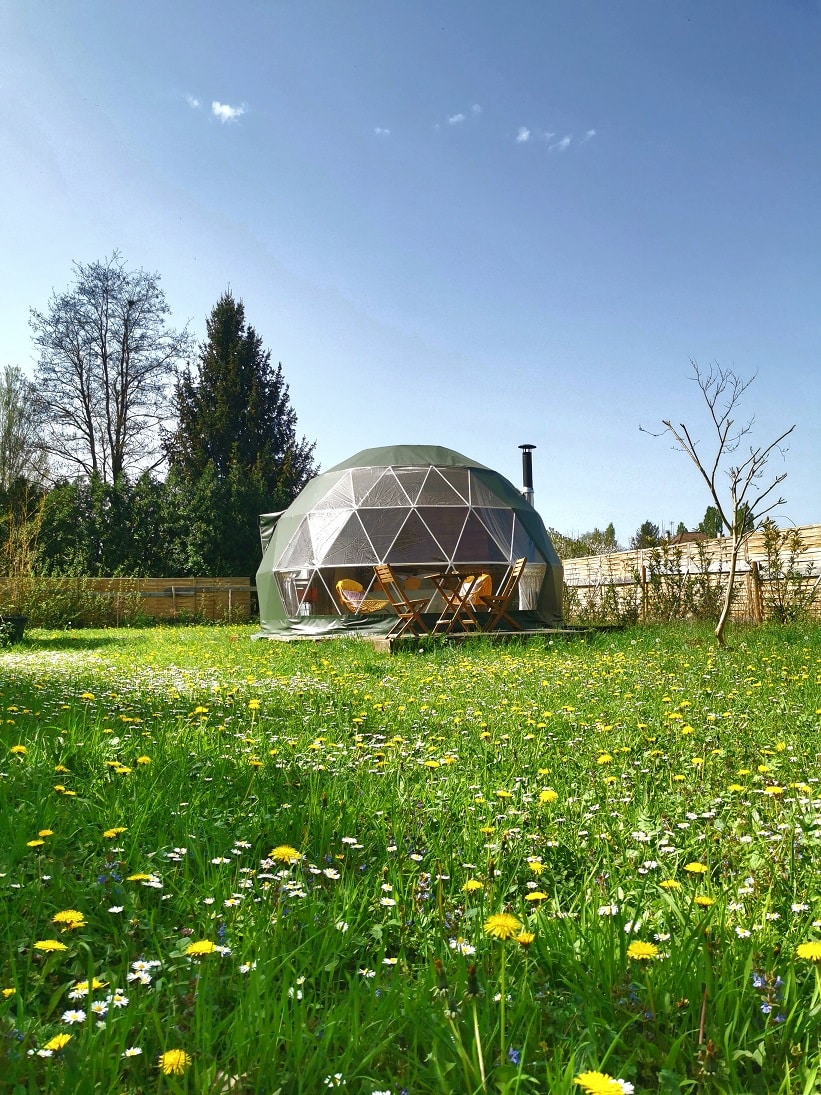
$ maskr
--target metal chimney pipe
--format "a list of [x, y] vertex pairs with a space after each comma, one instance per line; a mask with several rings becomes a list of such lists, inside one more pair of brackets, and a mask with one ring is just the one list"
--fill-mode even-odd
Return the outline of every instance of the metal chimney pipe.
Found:
[[525, 499], [532, 505], [534, 504], [534, 493], [532, 463], [532, 451], [537, 447], [532, 444], [522, 444], [518, 446], [522, 451], [522, 466], [523, 484], [522, 493]]

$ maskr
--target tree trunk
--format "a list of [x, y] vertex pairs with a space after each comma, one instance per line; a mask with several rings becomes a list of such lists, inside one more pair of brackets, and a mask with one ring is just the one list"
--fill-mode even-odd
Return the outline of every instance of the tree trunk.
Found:
[[718, 645], [722, 647], [726, 645], [724, 634], [726, 625], [729, 618], [731, 608], [738, 556], [742, 545], [742, 539], [733, 538], [730, 561], [729, 577], [722, 609], [715, 631], [715, 635]]

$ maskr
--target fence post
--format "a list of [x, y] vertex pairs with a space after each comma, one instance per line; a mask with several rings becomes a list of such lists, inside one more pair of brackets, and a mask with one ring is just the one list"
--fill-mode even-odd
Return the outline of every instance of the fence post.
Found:
[[755, 559], [750, 562], [750, 568], [748, 576], [748, 595], [752, 616], [755, 623], [763, 623], [763, 608], [761, 586], [761, 578], [759, 564]]
[[648, 587], [647, 570], [646, 565], [642, 562], [641, 571], [642, 608], [642, 619], [646, 619], [647, 607], [647, 591]]

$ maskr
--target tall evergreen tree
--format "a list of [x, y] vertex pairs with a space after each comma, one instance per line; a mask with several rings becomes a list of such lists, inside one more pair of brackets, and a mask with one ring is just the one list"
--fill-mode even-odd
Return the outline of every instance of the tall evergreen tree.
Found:
[[658, 525], [648, 519], [644, 521], [630, 540], [630, 545], [631, 549], [638, 549], [656, 547], [662, 542], [662, 534]]
[[275, 367], [256, 330], [247, 323], [243, 304], [228, 291], [221, 296], [206, 322], [207, 339], [200, 345], [196, 373], [187, 368], [179, 374], [175, 392], [176, 429], [166, 442], [170, 468], [167, 484], [169, 495], [177, 498], [182, 526], [178, 565], [182, 572], [218, 576], [254, 574], [259, 563], [260, 554], [257, 520], [259, 512], [285, 508], [314, 473], [313, 445], [296, 435], [296, 419], [280, 364]]
[[206, 322], [207, 338], [200, 348], [196, 375], [188, 367], [181, 372], [175, 390], [176, 429], [167, 446], [171, 466], [189, 480], [197, 480], [212, 463], [217, 480], [222, 483], [238, 473], [254, 479], [268, 509], [286, 507], [315, 471], [313, 460], [314, 445], [296, 437], [296, 414], [291, 404], [281, 365], [272, 366], [270, 351], [264, 350], [260, 336], [246, 321], [244, 305], [228, 291], [221, 296]]

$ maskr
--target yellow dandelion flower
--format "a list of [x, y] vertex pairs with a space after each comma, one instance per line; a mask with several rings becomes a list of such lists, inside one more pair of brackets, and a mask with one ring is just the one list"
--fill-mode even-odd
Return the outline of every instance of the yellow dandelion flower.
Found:
[[103, 832], [103, 837], [109, 839], [114, 839], [119, 835], [127, 831], [127, 827], [112, 827]]
[[469, 892], [467, 893], [478, 891], [483, 889], [483, 884], [479, 881], [475, 879], [469, 879], [462, 887], [463, 892]]
[[173, 1075], [178, 1076], [183, 1075], [191, 1063], [191, 1057], [184, 1051], [180, 1049], [173, 1049], [163, 1052], [158, 1059], [158, 1066], [164, 1075]]
[[659, 883], [659, 887], [669, 890], [679, 890], [683, 887], [680, 881], [673, 879], [665, 879]]
[[529, 893], [525, 896], [525, 900], [529, 902], [535, 902], [547, 900], [549, 895], [539, 890], [536, 890]]
[[42, 847], [46, 842], [42, 839], [34, 839], [27, 842], [27, 847]]
[[63, 929], [64, 931], [76, 929], [85, 926], [86, 922], [83, 913], [77, 910], [72, 909], [68, 909], [56, 913], [52, 918], [52, 923], [60, 925], [64, 925]]
[[525, 930], [521, 930], [515, 937], [515, 941], [520, 945], [524, 947], [530, 946], [535, 939], [535, 933]]
[[88, 980], [75, 982], [72, 991], [81, 994], [87, 994], [88, 992], [107, 987], [108, 982], [100, 980], [95, 975], [90, 982]]
[[634, 941], [627, 947], [627, 957], [639, 961], [644, 961], [656, 958], [659, 954], [659, 949], [653, 944], [642, 941]]
[[546, 788], [541, 791], [539, 797], [540, 803], [545, 804], [556, 802], [559, 796], [557, 792], [551, 788]]
[[811, 961], [815, 963], [821, 963], [821, 942], [813, 941], [800, 944], [796, 950], [796, 956], [802, 959]]
[[68, 949], [66, 945], [57, 940], [51, 939], [46, 939], [34, 943], [33, 945], [34, 949], [47, 953], [62, 951], [66, 951]]
[[507, 790], [496, 790], [495, 795], [501, 799], [509, 799], [513, 797], [511, 792]]
[[249, 709], [253, 711], [259, 710], [260, 706], [260, 700], [255, 698], [250, 700], [248, 704]]
[[21, 744], [17, 744], [10, 747], [10, 753], [17, 755], [26, 755], [28, 751], [27, 747]]
[[500, 940], [508, 940], [514, 937], [522, 928], [522, 924], [516, 917], [511, 914], [505, 913], [499, 913], [490, 915], [486, 920], [484, 926], [484, 933]]
[[604, 753], [599, 756], [597, 760], [597, 764], [601, 765], [606, 764], [612, 762], [614, 758], [610, 753]]
[[186, 948], [185, 954], [189, 956], [201, 956], [213, 953], [217, 950], [217, 945], [209, 940], [201, 940], [190, 943]]
[[136, 763], [139, 765], [151, 765], [152, 761], [149, 755], [142, 755], [137, 758]]
[[705, 895], [697, 895], [694, 899], [694, 903], [699, 906], [707, 908], [714, 904], [714, 899]]
[[52, 829], [43, 829], [38, 832], [38, 836], [42, 838], [49, 837], [55, 834]]
[[63, 1049], [71, 1039], [72, 1035], [64, 1033], [56, 1035], [46, 1042], [43, 1048], [48, 1051], [53, 1052], [57, 1052]]
[[533, 873], [539, 875], [545, 870], [545, 864], [537, 860], [528, 860], [528, 869]]
[[17, 990], [14, 986], [1, 989], [0, 993], [4, 998], [8, 998], [16, 994]]
[[126, 877], [126, 881], [132, 881], [141, 882], [151, 880], [152, 876], [146, 873], [136, 873]]
[[695, 861], [685, 864], [684, 869], [689, 873], [699, 875], [708, 873], [708, 866], [700, 862]]
[[574, 1079], [574, 1083], [583, 1088], [587, 1095], [623, 1095], [624, 1088], [617, 1081], [607, 1074], [597, 1071], [588, 1071], [577, 1075]]
[[270, 851], [270, 857], [278, 861], [288, 863], [294, 863], [299, 861], [302, 857], [301, 853], [296, 849], [288, 845], [279, 845]]

